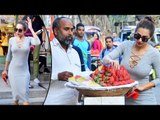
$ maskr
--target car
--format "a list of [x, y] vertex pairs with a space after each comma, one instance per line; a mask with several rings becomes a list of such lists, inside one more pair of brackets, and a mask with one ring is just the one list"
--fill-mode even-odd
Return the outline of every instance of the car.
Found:
[[89, 40], [93, 37], [94, 33], [98, 33], [99, 37], [101, 32], [101, 31], [99, 27], [95, 26], [85, 26], [85, 36], [84, 34], [85, 38], [85, 39]]
[[133, 34], [135, 31], [136, 26], [125, 26], [124, 28], [123, 26], [123, 30], [122, 28], [120, 34], [121, 42], [128, 40], [131, 40], [131, 37], [133, 37]]

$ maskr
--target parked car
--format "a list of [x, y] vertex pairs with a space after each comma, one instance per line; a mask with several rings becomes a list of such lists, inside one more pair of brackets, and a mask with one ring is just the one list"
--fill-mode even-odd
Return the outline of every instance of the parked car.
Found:
[[93, 37], [94, 33], [98, 33], [99, 37], [101, 32], [101, 31], [99, 27], [95, 26], [85, 26], [85, 39], [90, 40], [91, 37]]
[[131, 38], [132, 36], [133, 38], [133, 34], [135, 31], [136, 26], [126, 26], [121, 30], [120, 34], [121, 42], [125, 41], [126, 40], [130, 40]]

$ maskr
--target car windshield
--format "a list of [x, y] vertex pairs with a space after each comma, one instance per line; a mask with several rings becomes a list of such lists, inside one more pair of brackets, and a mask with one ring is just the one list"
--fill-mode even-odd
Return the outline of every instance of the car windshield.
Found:
[[129, 40], [130, 38], [130, 36], [131, 32], [129, 31], [124, 33], [123, 32], [123, 36], [122, 41]]

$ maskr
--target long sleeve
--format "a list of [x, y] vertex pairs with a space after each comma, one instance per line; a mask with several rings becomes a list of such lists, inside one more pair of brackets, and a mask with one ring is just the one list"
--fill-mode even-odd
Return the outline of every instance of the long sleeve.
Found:
[[127, 44], [127, 42], [124, 42], [120, 44], [120, 45], [107, 55], [103, 57], [103, 63], [106, 64], [106, 62], [105, 62], [107, 57], [108, 57], [114, 60], [121, 56], [125, 50], [125, 48]]
[[99, 50], [99, 52], [100, 52], [102, 48], [100, 40], [95, 40], [93, 44], [93, 50]]
[[102, 54], [103, 50], [102, 52], [101, 50], [99, 58], [102, 60]]
[[40, 40], [38, 36], [36, 38], [32, 37], [29, 37], [30, 41], [31, 39], [31, 44], [34, 45], [40, 45]]
[[8, 53], [7, 51], [6, 61], [9, 62], [10, 62], [12, 57], [12, 53], [11, 48], [12, 38], [9, 39], [9, 40]]

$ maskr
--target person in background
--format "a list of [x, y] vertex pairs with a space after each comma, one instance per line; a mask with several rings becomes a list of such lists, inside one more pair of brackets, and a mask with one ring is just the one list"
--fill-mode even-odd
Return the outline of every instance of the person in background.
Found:
[[[117, 46], [116, 47], [113, 43], [113, 38], [111, 36], [107, 36], [105, 39], [106, 43], [106, 48], [105, 48], [101, 51], [99, 59], [101, 59], [97, 62], [98, 66], [101, 66], [102, 65], [102, 61], [103, 57], [107, 55], [114, 50]], [[120, 59], [118, 58], [115, 60], [120, 61]]]
[[[27, 26], [25, 21], [19, 21], [16, 26], [15, 31], [15, 37], [11, 37], [9, 41], [9, 46], [5, 64], [4, 69], [2, 73], [2, 76], [5, 76], [4, 80], [6, 80], [6, 76], [8, 75], [8, 79], [11, 86], [14, 103], [15, 105], [19, 105], [20, 100], [22, 100], [24, 106], [25, 105], [29, 105], [29, 87], [30, 75], [28, 65], [28, 57], [31, 45], [38, 45], [40, 44], [40, 40], [34, 31], [32, 27], [31, 19], [28, 17], [27, 19], [28, 27], [30, 30], [33, 36], [34, 37], [25, 37], [25, 35], [24, 35], [27, 29]], [[7, 72], [8, 70], [8, 74]]]
[[113, 32], [112, 36], [113, 38], [113, 42], [121, 42], [121, 39], [118, 37], [116, 32]]
[[105, 33], [102, 32], [100, 39], [100, 40], [102, 44], [102, 51], [105, 47], [106, 49], [106, 45], [105, 38], [106, 38]]
[[51, 47], [52, 61], [52, 71], [51, 80], [52, 80], [44, 105], [74, 105], [78, 104], [78, 91], [74, 89], [65, 87], [64, 85], [67, 81], [68, 79], [74, 75], [76, 75], [81, 72], [81, 65], [79, 56], [77, 52], [72, 46], [71, 44], [73, 39], [73, 28], [74, 30], [73, 24], [69, 18], [63, 17], [59, 17], [54, 20], [53, 25], [52, 27], [55, 38], [50, 43]]
[[[37, 83], [37, 82], [40, 83], [40, 80], [38, 79], [39, 71], [39, 60], [40, 50], [41, 46], [45, 44], [45, 39], [46, 35], [45, 33], [46, 29], [43, 21], [39, 15], [25, 15], [23, 19], [27, 18], [25, 17], [30, 17], [32, 21], [33, 30], [37, 32], [36, 33], [38, 36], [41, 42], [41, 44], [36, 46], [35, 45], [33, 51], [31, 51], [33, 55], [33, 81]], [[49, 69], [46, 67], [44, 70], [44, 72], [50, 73]], [[29, 36], [31, 35], [29, 31], [28, 31], [26, 35]], [[30, 54], [31, 56], [31, 53]]]
[[100, 53], [103, 48], [101, 41], [100, 42], [98, 33], [94, 33], [93, 37], [94, 37], [93, 43], [91, 47], [91, 50], [98, 50], [99, 52]]
[[[115, 69], [120, 69], [120, 65], [117, 61], [113, 60], [115, 59], [123, 54], [121, 65], [122, 65], [126, 68], [130, 75], [132, 79], [133, 79], [139, 82], [139, 84], [134, 87], [131, 91], [131, 92], [135, 90], [139, 92], [139, 97], [135, 100], [131, 98], [126, 97], [125, 101], [126, 105], [157, 105], [156, 97], [155, 96], [152, 90], [154, 90], [151, 88], [153, 88], [160, 84], [160, 55], [159, 51], [155, 48], [152, 47], [148, 42], [153, 36], [155, 28], [154, 23], [151, 17], [145, 17], [138, 23], [135, 30], [134, 37], [135, 40], [131, 41], [126, 41], [122, 43], [115, 49], [110, 53], [103, 58], [103, 63], [106, 64], [110, 63]], [[154, 68], [156, 72], [156, 79], [149, 81], [149, 75], [152, 68]]]
[[90, 49], [91, 51], [90, 43], [85, 39], [84, 38], [85, 29], [83, 24], [82, 23], [78, 23], [76, 26], [76, 34], [75, 38], [72, 43], [74, 46], [77, 46], [81, 49], [83, 56], [84, 63], [85, 67], [85, 71], [87, 71], [91, 69], [91, 60]]
[[3, 55], [6, 56], [8, 51], [8, 43], [9, 43], [8, 39], [9, 41], [8, 36], [5, 32], [1, 32], [1, 39], [2, 43], [1, 44], [3, 51]]

